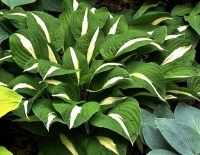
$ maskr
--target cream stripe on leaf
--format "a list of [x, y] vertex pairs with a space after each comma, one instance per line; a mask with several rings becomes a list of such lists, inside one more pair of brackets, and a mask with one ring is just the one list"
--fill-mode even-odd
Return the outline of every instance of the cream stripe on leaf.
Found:
[[183, 95], [196, 99], [198, 101], [200, 101], [200, 99], [196, 97], [190, 93], [185, 91], [179, 90], [170, 90], [172, 89], [166, 91], [166, 92], [175, 94], [179, 95]]
[[95, 43], [96, 43], [99, 32], [99, 27], [98, 27], [95, 32], [90, 42], [87, 53], [87, 59], [88, 63], [89, 63], [93, 55], [95, 47]]
[[114, 77], [110, 79], [104, 84], [102, 88], [108, 87], [108, 86], [113, 84], [120, 80], [124, 79], [125, 78], [120, 76], [118, 77]]
[[28, 100], [26, 100], [23, 102], [24, 110], [25, 114], [27, 119], [29, 119], [28, 114], [28, 102], [29, 104]]
[[48, 56], [50, 61], [56, 63], [58, 63], [53, 51], [51, 47], [47, 44], [48, 50]]
[[81, 35], [82, 36], [87, 33], [88, 29], [88, 8], [86, 8], [83, 20], [82, 24], [82, 28]]
[[46, 72], [46, 73], [44, 77], [43, 78], [44, 81], [47, 77], [49, 75], [60, 68], [53, 66]]
[[128, 97], [108, 97], [104, 99], [100, 102], [100, 105], [107, 105], [114, 104], [116, 102], [121, 101], [127, 98]]
[[26, 14], [22, 13], [10, 13], [6, 15], [15, 15], [19, 16], [26, 17]]
[[46, 127], [49, 132], [50, 124], [52, 124], [53, 120], [57, 117], [55, 113], [53, 112], [49, 113], [48, 112], [48, 117]]
[[165, 59], [162, 63], [161, 65], [164, 65], [174, 61], [175, 60], [181, 57], [187, 52], [191, 49], [192, 45], [187, 45], [189, 46], [183, 46], [176, 49], [166, 58]]
[[9, 56], [6, 56], [0, 59], [0, 61], [4, 61], [6, 59], [12, 58], [12, 55], [7, 55]]
[[50, 36], [47, 28], [43, 20], [40, 19], [36, 14], [32, 13], [31, 13], [33, 17], [34, 17], [38, 24], [42, 29], [43, 30], [48, 42], [50, 43]]
[[80, 107], [76, 105], [72, 110], [70, 114], [70, 124], [69, 128], [70, 130], [73, 126], [75, 121], [78, 114], [81, 113], [82, 107]]
[[96, 69], [95, 72], [96, 73], [102, 69], [109, 66], [124, 66], [120, 63], [105, 63], [103, 64]]
[[26, 88], [36, 90], [34, 87], [26, 83], [20, 83], [16, 85], [13, 87], [14, 92], [15, 91], [18, 89]]
[[[70, 47], [70, 53], [73, 65], [75, 70], [80, 70], [79, 62], [77, 57], [76, 53], [72, 47]], [[80, 80], [80, 71], [77, 71], [76, 73], [78, 84], [79, 86]]]
[[115, 34], [117, 29], [118, 24], [121, 17], [122, 16], [120, 16], [110, 29], [108, 33], [108, 35], [111, 34]]
[[64, 144], [66, 148], [70, 151], [72, 155], [79, 155], [75, 148], [75, 147], [68, 139], [65, 135], [61, 133], [60, 136], [60, 137], [62, 144]]
[[0, 86], [4, 86], [7, 87], [7, 84], [6, 84], [2, 82], [0, 82]]
[[76, 1], [78, 0], [73, 0], [73, 11], [76, 11], [79, 5], [80, 4]]
[[33, 70], [37, 68], [38, 68], [38, 63], [36, 63], [34, 64], [28, 68], [25, 69], [24, 72]]
[[68, 100], [70, 100], [69, 96], [66, 94], [53, 94], [52, 96], [56, 97], [60, 97], [64, 98]]
[[154, 25], [158, 25], [160, 22], [170, 19], [172, 20], [174, 18], [166, 17], [162, 17], [160, 18], [155, 20], [150, 24]]
[[29, 41], [31, 40], [29, 40], [24, 36], [22, 34], [16, 33], [15, 34], [20, 40], [24, 48], [31, 54], [34, 59], [37, 59], [34, 49], [31, 42]]

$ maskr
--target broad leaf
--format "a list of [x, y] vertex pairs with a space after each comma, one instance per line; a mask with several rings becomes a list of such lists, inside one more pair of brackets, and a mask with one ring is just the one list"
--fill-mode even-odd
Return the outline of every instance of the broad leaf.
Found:
[[200, 35], [200, 29], [198, 25], [200, 24], [200, 15], [194, 15], [196, 16], [192, 15], [194, 16], [184, 16], [184, 18], [188, 23], [189, 21], [190, 26]]
[[0, 146], [0, 151], [2, 155], [14, 155], [4, 147], [2, 146]]
[[196, 154], [200, 152], [200, 137], [198, 132], [192, 128], [173, 119], [167, 119], [163, 118], [161, 119], [157, 119], [156, 122], [157, 126], [161, 133], [168, 142], [175, 150], [181, 154], [185, 154], [190, 155]]
[[1, 1], [12, 9], [17, 6], [23, 5], [35, 2], [37, 0], [19, 0], [21, 1], [17, 0], [1, 0]]
[[0, 76], [1, 74], [0, 81], [0, 86], [7, 86], [8, 85], [10, 81], [14, 79], [14, 76], [10, 73], [6, 71], [2, 68], [0, 68]]
[[183, 16], [187, 14], [190, 14], [193, 8], [193, 5], [189, 4], [191, 3], [187, 3], [183, 5], [178, 5], [172, 9], [174, 10], [171, 11], [171, 15], [174, 16]]
[[158, 149], [156, 150], [151, 151], [146, 155], [178, 155], [180, 154], [167, 150], [162, 149]]
[[41, 0], [43, 8], [46, 10], [50, 11], [61, 12], [62, 8], [62, 6], [63, 0], [51, 0], [45, 1], [47, 0]]
[[172, 111], [167, 107], [163, 105], [157, 105], [156, 108], [153, 113], [157, 118], [169, 118], [174, 119], [174, 115]]
[[0, 45], [1, 43], [1, 42], [5, 40], [9, 37], [9, 33], [1, 26], [0, 27], [0, 34], [1, 32], [0, 41]]
[[199, 9], [200, 11], [200, 2], [198, 2], [190, 14], [192, 16], [198, 15], [200, 13]]
[[16, 109], [19, 105], [19, 104], [22, 100], [22, 96], [21, 96], [12, 90], [8, 88], [1, 86], [0, 87], [0, 92], [1, 96], [0, 101], [0, 117], [4, 116], [6, 114], [11, 111]]

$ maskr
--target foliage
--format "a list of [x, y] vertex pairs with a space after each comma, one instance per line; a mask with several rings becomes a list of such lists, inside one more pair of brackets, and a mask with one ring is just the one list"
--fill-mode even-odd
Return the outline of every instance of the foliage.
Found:
[[[135, 13], [127, 11], [124, 15], [112, 14], [105, 8], [96, 9], [84, 1], [64, 0], [62, 7], [62, 13], [58, 15], [45, 11], [44, 6], [52, 6], [52, 4], [42, 1], [43, 7], [39, 9], [28, 10], [21, 3], [9, 4], [11, 10], [1, 10], [0, 20], [2, 35], [0, 39], [1, 46], [0, 57], [0, 86], [9, 88], [24, 97], [16, 110], [11, 109], [16, 121], [24, 128], [41, 136], [39, 143], [40, 155], [67, 154], [114, 154], [125, 154], [128, 141], [133, 145], [140, 131], [141, 123], [141, 112], [140, 107], [149, 107], [154, 109], [160, 105], [166, 105], [175, 104], [184, 99], [193, 99], [199, 101], [199, 88], [197, 84], [199, 79], [199, 69], [195, 62], [196, 47], [199, 41], [198, 10], [199, 4], [192, 10], [185, 4], [186, 10], [178, 6], [172, 10], [171, 14], [164, 9], [163, 3], [151, 4], [145, 4]], [[53, 11], [57, 12], [60, 8], [58, 7]], [[165, 120], [169, 125], [171, 121]], [[190, 87], [184, 86], [186, 84]]]
[[[156, 108], [152, 114], [146, 110], [142, 110], [143, 124], [141, 130], [141, 134], [145, 142], [152, 150], [148, 155], [167, 154], [177, 155], [180, 154], [200, 154], [200, 141], [199, 124], [199, 120], [198, 118], [200, 114], [199, 110], [184, 103], [179, 103], [176, 108], [174, 113], [168, 108], [164, 106], [160, 106]], [[152, 121], [147, 121], [147, 116]]]

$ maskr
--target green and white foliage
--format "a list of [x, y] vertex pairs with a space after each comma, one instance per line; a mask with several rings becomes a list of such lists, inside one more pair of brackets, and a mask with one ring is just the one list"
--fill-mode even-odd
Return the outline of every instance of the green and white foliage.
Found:
[[[178, 153], [180, 149], [171, 145], [171, 139], [167, 137], [164, 129], [165, 123], [171, 122], [174, 116], [169, 109], [157, 106], [162, 105], [170, 106], [170, 104], [184, 99], [193, 99], [199, 101], [199, 70], [193, 65], [196, 52], [195, 48], [199, 40], [198, 29], [194, 22], [176, 11], [172, 15], [164, 10], [161, 3], [149, 5], [145, 3], [127, 22], [126, 17], [122, 15], [111, 14], [106, 8], [97, 9], [82, 0], [63, 0], [62, 10], [59, 11], [60, 1], [56, 3], [56, 9], [52, 8], [52, 1], [46, 2], [41, 0], [45, 10], [61, 12], [57, 18], [49, 12], [35, 11], [27, 11], [17, 6], [29, 3], [4, 3], [13, 9], [0, 12], [2, 19], [0, 29], [3, 33], [0, 46], [0, 86], [4, 89], [8, 89], [11, 95], [16, 93], [20, 94], [19, 100], [15, 101], [10, 98], [9, 102], [0, 101], [10, 105], [14, 102], [18, 102], [4, 114], [10, 111], [17, 117], [16, 121], [23, 127], [42, 137], [39, 143], [40, 155], [66, 154], [79, 155], [85, 154], [90, 155], [96, 154], [115, 155], [125, 155], [128, 142], [133, 145], [141, 130], [141, 137], [151, 149], [157, 153], [173, 152], [174, 148]], [[157, 109], [148, 119], [148, 112], [140, 109], [141, 106]], [[187, 127], [183, 126], [185, 132], [199, 123], [195, 121], [194, 123], [190, 122]], [[191, 11], [191, 16], [198, 19], [198, 6]], [[187, 149], [198, 151], [198, 138], [194, 147], [188, 144]], [[176, 119], [181, 116], [175, 114], [175, 123], [178, 127], [181, 120]], [[168, 119], [156, 119], [156, 117], [167, 117]], [[189, 86], [180, 86], [180, 81]], [[158, 136], [160, 140], [152, 144]], [[195, 128], [193, 136], [197, 134]], [[141, 113], [145, 115], [141, 119]], [[143, 128], [141, 129], [142, 122], [143, 118]], [[160, 113], [163, 109], [166, 112]]]
[[165, 112], [156, 116], [155, 116], [157, 109], [155, 109], [154, 114], [154, 115], [149, 112], [145, 110], [142, 111], [142, 117], [144, 118], [149, 117], [150, 120], [143, 119], [142, 121], [143, 123], [142, 127], [141, 132], [142, 137], [147, 145], [151, 148], [152, 151], [147, 154], [164, 154], [169, 151], [169, 154], [198, 154], [200, 151], [200, 143], [199, 124], [198, 115], [200, 115], [200, 111], [199, 110], [184, 103], [179, 103], [175, 109], [174, 114], [174, 116], [171, 110], [170, 109], [164, 106], [160, 107], [158, 107], [160, 111], [161, 109]]

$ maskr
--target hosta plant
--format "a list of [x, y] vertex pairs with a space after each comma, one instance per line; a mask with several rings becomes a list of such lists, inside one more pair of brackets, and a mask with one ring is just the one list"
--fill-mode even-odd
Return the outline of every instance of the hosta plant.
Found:
[[200, 141], [199, 124], [199, 120], [200, 110], [190, 106], [184, 103], [179, 103], [175, 109], [174, 113], [168, 108], [164, 106], [160, 106], [156, 108], [153, 114], [145, 110], [142, 110], [143, 123], [141, 131], [142, 136], [147, 145], [153, 150], [148, 153], [148, 155], [158, 155], [162, 154], [175, 155], [179, 155], [181, 154], [186, 155], [186, 154], [190, 155], [199, 154], [200, 152]]
[[197, 91], [186, 87], [180, 87], [179, 83], [198, 76], [199, 72], [193, 65], [195, 54], [195, 48], [199, 38], [197, 32], [185, 24], [181, 17], [173, 17], [162, 9], [162, 3], [148, 5], [146, 4], [131, 17], [120, 15], [112, 14], [105, 8], [95, 9], [84, 1], [64, 0], [62, 8], [62, 12], [57, 19], [49, 13], [38, 11], [26, 11], [19, 7], [15, 7], [11, 10], [2, 10], [1, 15], [1, 28], [6, 30], [9, 41], [5, 37], [1, 44], [0, 61], [0, 83], [2, 87], [7, 87], [24, 97], [16, 110], [13, 109], [12, 114], [16, 116], [15, 122], [19, 123], [22, 127], [40, 136], [39, 145], [40, 155], [69, 154], [92, 155], [97, 153], [106, 155], [117, 154], [121, 155], [126, 154], [126, 149], [128, 142], [133, 145], [139, 133], [141, 125], [141, 114], [139, 104], [155, 108], [155, 104], [163, 104], [167, 105], [180, 99], [199, 99]]

